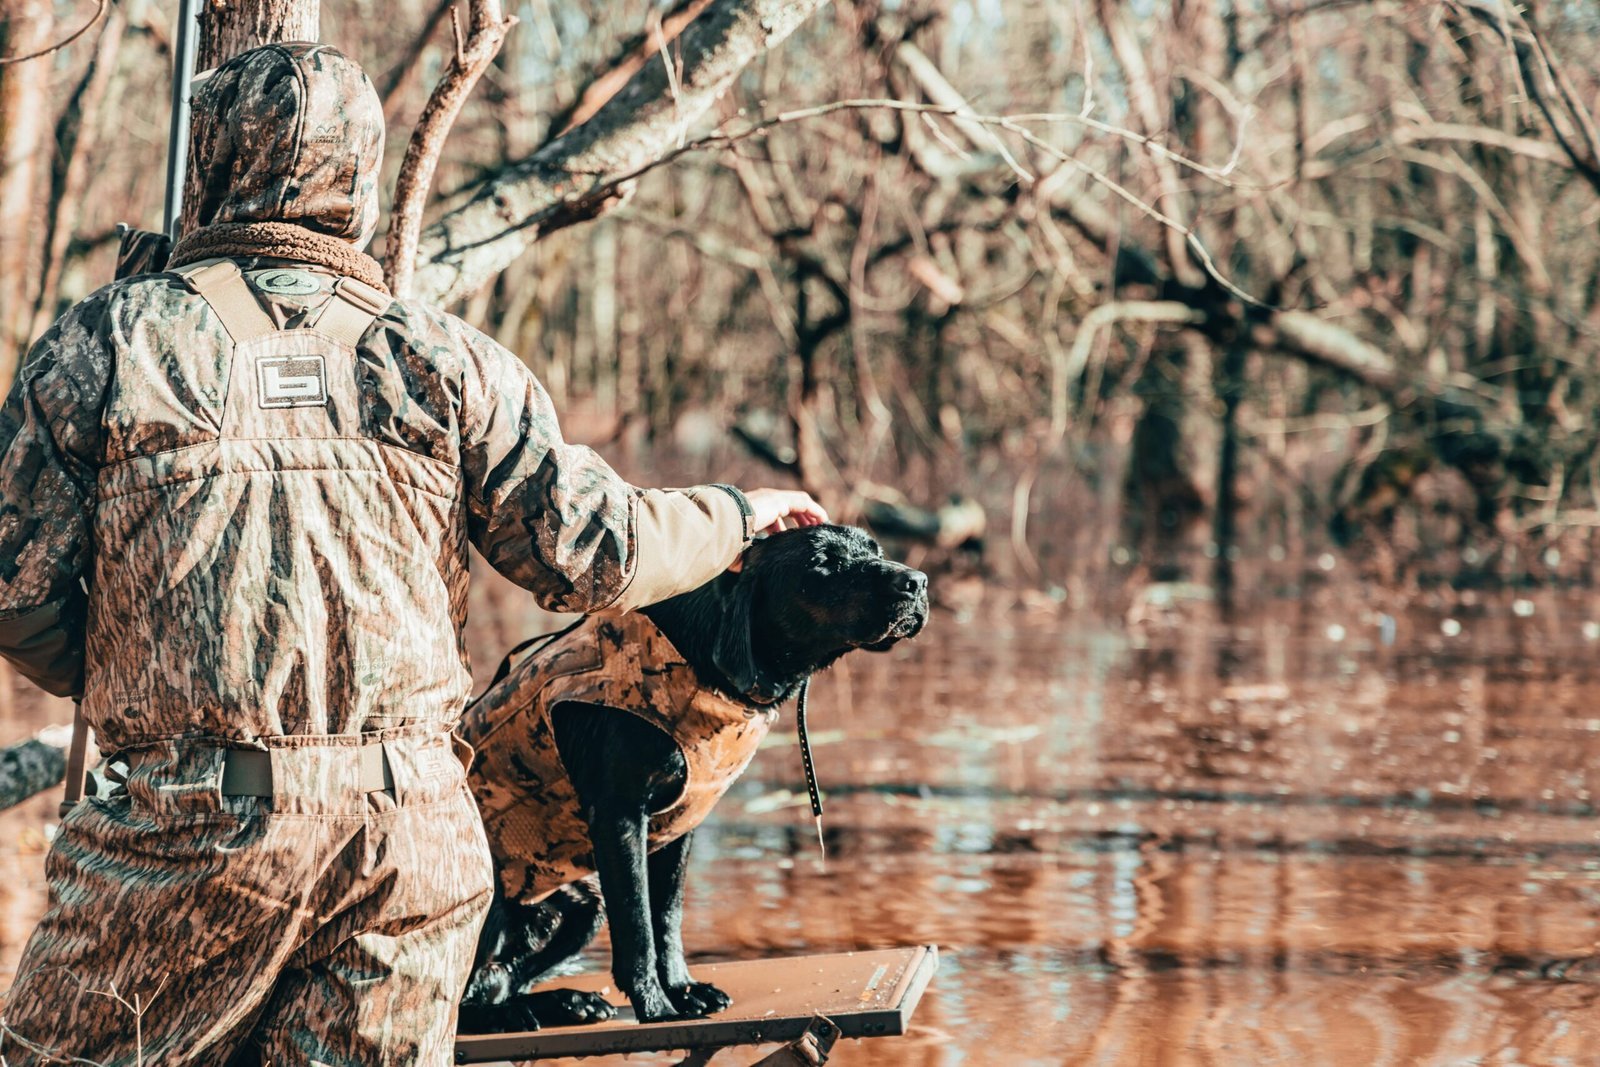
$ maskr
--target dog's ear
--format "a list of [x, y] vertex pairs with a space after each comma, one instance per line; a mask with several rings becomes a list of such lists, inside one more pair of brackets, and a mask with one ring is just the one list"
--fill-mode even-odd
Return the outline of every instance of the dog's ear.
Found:
[[746, 573], [729, 582], [731, 587], [724, 601], [719, 630], [712, 651], [713, 664], [740, 694], [751, 694], [761, 681], [761, 672], [755, 660], [751, 629], [756, 582], [753, 575]]

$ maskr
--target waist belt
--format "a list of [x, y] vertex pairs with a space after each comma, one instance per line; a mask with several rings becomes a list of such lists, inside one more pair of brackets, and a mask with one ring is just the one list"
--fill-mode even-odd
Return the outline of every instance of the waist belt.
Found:
[[[246, 796], [269, 797], [274, 795], [270, 752], [244, 749], [231, 749], [226, 752], [219, 791], [225, 796]], [[394, 780], [383, 744], [367, 744], [356, 750], [359, 755], [358, 788], [363, 792], [373, 792], [393, 789]]]

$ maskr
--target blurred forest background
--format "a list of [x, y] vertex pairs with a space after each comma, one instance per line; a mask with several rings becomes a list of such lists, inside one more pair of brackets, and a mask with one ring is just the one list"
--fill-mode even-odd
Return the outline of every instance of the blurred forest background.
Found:
[[[527, 233], [501, 200], [512, 250], [474, 276], [428, 274], [429, 230], [418, 284], [519, 353], [553, 393], [569, 435], [621, 460], [628, 473], [799, 482], [848, 520], [866, 518], [913, 558], [1075, 605], [1135, 581], [1260, 589], [1348, 560], [1381, 584], [1588, 582], [1600, 512], [1600, 434], [1589, 414], [1600, 388], [1600, 70], [1600, 6], [1590, 1], [1391, 0], [504, 0], [515, 24], [448, 136], [427, 213], [430, 223], [490, 199], [539, 170], [562, 135], [643, 100], [693, 110], [697, 63], [696, 25], [789, 18], [792, 36], [746, 49], [731, 87], [607, 177], [634, 176]], [[0, 56], [24, 56], [89, 30], [45, 56], [0, 68], [0, 384], [53, 316], [113, 276], [117, 222], [159, 226], [176, 4], [149, 0], [0, 0]], [[386, 99], [393, 174], [430, 92], [454, 54], [449, 3], [346, 0], [321, 4], [321, 38], [363, 62]]]

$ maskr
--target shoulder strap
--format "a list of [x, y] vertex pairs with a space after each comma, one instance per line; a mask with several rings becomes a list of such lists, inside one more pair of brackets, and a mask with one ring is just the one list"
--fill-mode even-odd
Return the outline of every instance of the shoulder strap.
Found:
[[202, 297], [218, 317], [236, 345], [277, 330], [276, 324], [260, 305], [236, 264], [228, 259], [213, 259], [186, 265], [175, 270], [191, 290]]
[[[236, 264], [229, 259], [213, 259], [190, 264], [175, 270], [192, 291], [201, 296], [215, 312], [236, 345], [277, 330], [277, 325], [261, 306]], [[389, 307], [391, 300], [383, 291], [351, 277], [341, 277], [334, 283], [332, 295], [310, 327], [354, 348], [375, 318]]]
[[377, 316], [383, 313], [392, 302], [386, 293], [352, 277], [341, 277], [334, 284], [332, 298], [327, 302], [310, 327], [354, 348]]

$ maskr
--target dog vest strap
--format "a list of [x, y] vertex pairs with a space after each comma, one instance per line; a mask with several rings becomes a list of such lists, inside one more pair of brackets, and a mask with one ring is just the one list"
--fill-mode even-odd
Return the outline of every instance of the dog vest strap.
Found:
[[571, 632], [586, 621], [586, 617], [580, 617], [576, 622], [562, 629], [533, 636], [521, 642], [507, 652], [486, 690], [491, 689], [507, 676], [516, 657], [535, 644], [540, 642], [551, 643]]
[[391, 300], [385, 293], [354, 278], [341, 277], [334, 284], [332, 298], [327, 302], [310, 327], [354, 348], [375, 319], [389, 307]]
[[59, 817], [65, 817], [66, 813], [81, 800], [85, 792], [85, 783], [87, 774], [86, 757], [88, 726], [83, 717], [81, 700], [74, 700], [74, 719], [65, 777], [65, 797], [59, 809]]
[[276, 324], [261, 306], [249, 285], [244, 279], [236, 263], [227, 259], [213, 259], [186, 265], [175, 271], [190, 289], [207, 302], [236, 345], [278, 330]]

